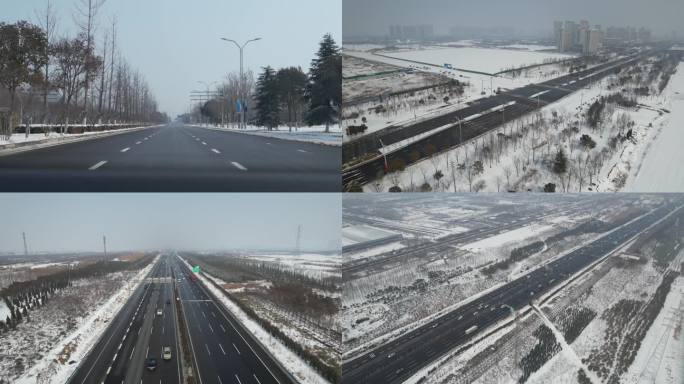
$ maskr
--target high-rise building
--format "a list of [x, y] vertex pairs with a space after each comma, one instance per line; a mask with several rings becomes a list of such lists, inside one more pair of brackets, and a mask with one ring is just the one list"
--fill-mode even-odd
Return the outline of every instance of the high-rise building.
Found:
[[588, 21], [583, 20], [578, 23], [571, 21], [559, 22], [561, 21], [554, 21], [554, 35], [557, 47], [560, 52], [576, 51], [586, 53], [593, 53], [601, 49], [603, 42], [604, 35], [599, 24], [592, 29]]

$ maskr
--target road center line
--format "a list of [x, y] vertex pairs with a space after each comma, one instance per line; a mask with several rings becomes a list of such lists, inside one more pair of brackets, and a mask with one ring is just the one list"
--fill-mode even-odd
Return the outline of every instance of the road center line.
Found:
[[89, 170], [95, 170], [97, 169], [103, 165], [107, 163], [107, 161], [101, 161], [97, 163], [89, 168]]
[[122, 154], [124, 152], [126, 152], [131, 149], [129, 148], [131, 147], [127, 147], [121, 150]]
[[247, 171], [247, 168], [240, 164], [241, 163], [235, 162], [231, 162], [231, 164], [242, 171]]

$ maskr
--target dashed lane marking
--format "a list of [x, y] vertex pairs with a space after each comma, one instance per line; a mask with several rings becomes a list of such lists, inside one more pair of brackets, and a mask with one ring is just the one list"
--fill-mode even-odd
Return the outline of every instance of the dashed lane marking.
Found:
[[231, 164], [237, 168], [242, 171], [247, 171], [247, 168], [240, 164], [241, 163], [235, 162], [231, 162]]
[[130, 147], [127, 147], [123, 149], [122, 148], [121, 152], [124, 153], [128, 151], [129, 149], [130, 151]]
[[298, 152], [305, 153], [310, 153], [308, 151], [300, 149], [297, 149]]
[[95, 170], [107, 163], [107, 161], [101, 161], [97, 163], [89, 168], [89, 170]]
[[216, 149], [212, 148], [211, 150], [216, 153], [219, 154], [220, 154], [220, 151]]

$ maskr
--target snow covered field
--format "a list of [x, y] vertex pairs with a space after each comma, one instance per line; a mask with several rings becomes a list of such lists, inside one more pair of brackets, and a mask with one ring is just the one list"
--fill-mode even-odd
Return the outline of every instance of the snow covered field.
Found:
[[453, 48], [449, 47], [435, 48], [430, 47], [419, 50], [412, 50], [382, 51], [382, 54], [396, 58], [429, 63], [441, 66], [448, 63], [455, 68], [482, 72], [493, 74], [511, 68], [544, 63], [545, 61], [569, 58], [573, 57], [565, 54], [505, 49], [495, 49], [474, 47], [462, 48]]
[[342, 146], [342, 135], [340, 125], [330, 125], [329, 132], [325, 132], [325, 126], [315, 126], [293, 127], [281, 126], [270, 131], [262, 127], [248, 125], [246, 129], [241, 129], [233, 128], [227, 125], [222, 127], [210, 125], [191, 124], [191, 126], [248, 134], [287, 140], [300, 141], [325, 145]]
[[34, 384], [65, 383], [81, 361], [93, 346], [122, 306], [126, 303], [134, 289], [140, 284], [156, 262], [156, 259], [139, 271], [114, 273], [101, 277], [74, 281], [72, 286], [56, 294], [46, 305], [31, 312], [31, 322], [21, 322], [16, 328], [0, 340], [0, 355], [33, 360], [18, 375], [14, 375], [7, 364], [15, 365], [15, 358], [3, 361], [1, 371], [6, 373], [11, 382], [21, 384]]
[[662, 106], [671, 111], [659, 123], [659, 131], [655, 139], [646, 150], [645, 156], [639, 166], [635, 168], [635, 174], [628, 181], [624, 191], [635, 192], [684, 192], [684, 167], [680, 165], [684, 163], [684, 70], [684, 63], [680, 63], [676, 73], [672, 77], [668, 86], [664, 92], [666, 99]]

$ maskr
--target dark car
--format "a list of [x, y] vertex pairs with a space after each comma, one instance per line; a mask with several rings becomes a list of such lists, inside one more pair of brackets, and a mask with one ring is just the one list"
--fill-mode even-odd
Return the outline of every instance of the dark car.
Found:
[[167, 306], [168, 305], [171, 303], [170, 299], [167, 299], [166, 302]]
[[157, 359], [153, 357], [149, 357], [146, 361], [146, 368], [151, 371], [155, 370], [157, 366]]

